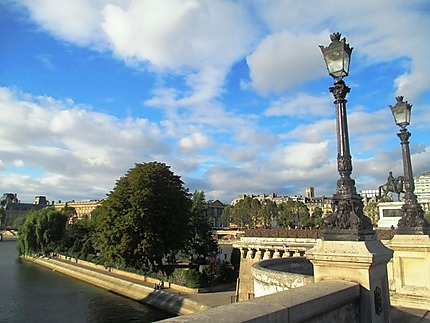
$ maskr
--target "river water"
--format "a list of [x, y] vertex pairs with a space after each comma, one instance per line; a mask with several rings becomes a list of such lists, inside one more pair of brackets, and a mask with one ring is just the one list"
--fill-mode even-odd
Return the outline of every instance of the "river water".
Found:
[[18, 258], [17, 247], [17, 242], [13, 240], [3, 240], [0, 244], [0, 322], [39, 323], [65, 323], [74, 322], [79, 323], [92, 322], [99, 323], [118, 322], [153, 322], [174, 316], [171, 314], [111, 293], [107, 291], [32, 263], [26, 262]]

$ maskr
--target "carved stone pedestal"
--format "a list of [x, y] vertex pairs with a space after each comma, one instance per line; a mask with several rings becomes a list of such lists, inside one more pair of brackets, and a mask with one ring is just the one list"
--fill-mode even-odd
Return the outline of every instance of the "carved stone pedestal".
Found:
[[388, 268], [392, 273], [392, 280], [390, 283], [392, 304], [401, 306], [424, 309], [430, 309], [430, 239], [428, 235], [400, 235], [396, 234], [386, 245], [394, 251], [394, 255], [392, 261], [388, 264]]
[[359, 283], [362, 286], [360, 304], [360, 322], [372, 323], [379, 322], [390, 322], [390, 301], [387, 271], [387, 263], [392, 257], [393, 251], [384, 246], [379, 240], [357, 241], [332, 241], [318, 240], [315, 247], [307, 251], [307, 258], [314, 264], [314, 276], [315, 282], [326, 280], [345, 280]]

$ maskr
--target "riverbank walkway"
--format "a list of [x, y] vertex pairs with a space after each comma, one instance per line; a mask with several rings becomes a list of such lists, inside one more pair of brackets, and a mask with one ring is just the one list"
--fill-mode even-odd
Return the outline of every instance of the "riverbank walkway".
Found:
[[[183, 299], [187, 299], [201, 305], [202, 308], [211, 308], [230, 304], [235, 295], [235, 291], [229, 291], [205, 293], [189, 293], [173, 289], [173, 288], [162, 288], [161, 292], [170, 294], [176, 298]], [[48, 262], [62, 263], [68, 266], [72, 265], [78, 268], [85, 268], [85, 269], [122, 280], [124, 284], [131, 283], [137, 284], [145, 286], [149, 289], [154, 290], [154, 285], [150, 282], [146, 282], [141, 279], [137, 279], [117, 273], [110, 272], [106, 270], [99, 269], [91, 267], [71, 261], [55, 258], [51, 259], [42, 257], [40, 258], [48, 268]], [[427, 310], [398, 307], [392, 307], [391, 314], [391, 319], [393, 323], [399, 322], [404, 323], [430, 323], [430, 312]], [[165, 310], [170, 310], [157, 305], [158, 308]], [[44, 265], [42, 262], [38, 264]]]
[[[232, 299], [235, 295], [235, 291], [228, 291], [205, 293], [189, 293], [166, 286], [162, 290], [163, 292], [179, 296], [183, 298], [189, 299], [196, 302], [209, 308], [230, 304]], [[154, 289], [154, 284], [151, 282], [147, 282], [137, 279], [116, 273], [114, 273], [89, 267], [82, 264], [78, 264], [64, 260], [60, 260], [60, 261], [79, 266], [96, 271], [109, 276], [119, 278], [123, 280], [128, 282], [132, 282], [138, 284]]]

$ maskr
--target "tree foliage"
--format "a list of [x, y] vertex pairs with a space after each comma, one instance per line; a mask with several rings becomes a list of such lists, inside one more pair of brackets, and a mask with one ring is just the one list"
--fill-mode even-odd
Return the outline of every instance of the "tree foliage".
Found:
[[211, 225], [206, 212], [207, 208], [206, 204], [204, 191], [196, 191], [193, 194], [192, 201], [190, 223], [190, 236], [184, 249], [183, 253], [189, 256], [194, 261], [196, 261], [198, 257], [206, 257], [215, 255], [218, 250], [218, 243], [213, 239]]
[[88, 255], [94, 255], [95, 251], [95, 244], [94, 240], [95, 236], [95, 220], [84, 217], [79, 220], [75, 220], [67, 226], [61, 242], [61, 251], [67, 254], [68, 256], [81, 259], [87, 259]]
[[169, 253], [176, 252], [183, 248], [190, 231], [190, 212], [191, 202], [190, 195], [184, 187], [180, 177], [174, 174], [166, 164], [157, 162], [148, 162], [150, 163], [137, 164], [115, 183], [117, 184], [102, 204], [97, 226], [98, 236], [97, 243], [104, 258], [109, 261], [129, 267], [142, 268], [147, 267], [148, 263], [161, 263], [161, 258]]
[[39, 252], [58, 251], [60, 244], [60, 242], [66, 229], [66, 225], [69, 217], [67, 210], [56, 211], [56, 210], [50, 207], [31, 211], [27, 216], [24, 222], [19, 229], [19, 239], [18, 243], [19, 253], [23, 255], [30, 255]]
[[383, 197], [377, 201], [373, 200], [370, 201], [364, 206], [363, 211], [364, 215], [370, 218], [373, 225], [377, 224], [379, 220], [379, 203], [386, 202], [391, 202], [392, 198], [389, 196], [385, 196]]
[[277, 226], [284, 227], [292, 226], [293, 227], [314, 225], [314, 221], [310, 221], [309, 212], [308, 208], [303, 202], [291, 200], [278, 204], [271, 200], [267, 199], [260, 201], [249, 196], [246, 196], [245, 198], [239, 201], [234, 205], [227, 206], [224, 210], [222, 216], [223, 220], [228, 221], [237, 225], [240, 227], [248, 227], [253, 228], [260, 226], [267, 228], [271, 227], [272, 223], [277, 223]]

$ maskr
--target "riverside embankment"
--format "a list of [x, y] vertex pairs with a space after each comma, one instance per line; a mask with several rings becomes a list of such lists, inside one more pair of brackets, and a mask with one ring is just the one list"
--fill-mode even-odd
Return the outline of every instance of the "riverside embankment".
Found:
[[86, 262], [77, 262], [54, 257], [50, 258], [44, 257], [24, 257], [24, 259], [67, 275], [76, 278], [118, 294], [143, 303], [151, 305], [178, 315], [189, 314], [206, 310], [212, 307], [228, 304], [234, 292], [227, 292], [203, 294], [197, 294], [194, 290], [175, 285], [169, 288], [160, 290], [154, 290], [154, 284], [160, 281], [143, 276], [118, 270], [108, 269]]

